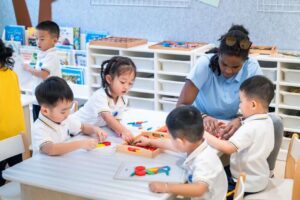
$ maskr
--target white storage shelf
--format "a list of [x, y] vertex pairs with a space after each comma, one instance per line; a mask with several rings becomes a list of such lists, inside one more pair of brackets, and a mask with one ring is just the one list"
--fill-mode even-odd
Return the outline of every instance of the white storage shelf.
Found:
[[170, 60], [166, 59], [161, 59], [160, 57], [159, 62], [159, 71], [170, 73], [175, 73], [186, 74], [190, 72], [191, 66], [191, 62], [189, 61]]
[[300, 68], [299, 70], [297, 69], [282, 69], [283, 76], [283, 80], [284, 82], [293, 83], [300, 84]]
[[155, 109], [154, 98], [137, 97], [135, 96], [129, 96], [128, 99], [128, 106], [130, 107], [144, 109], [153, 110]]
[[154, 78], [150, 78], [136, 77], [136, 78], [133, 85], [132, 90], [135, 91], [133, 90], [138, 90], [148, 92], [150, 92], [154, 93]]
[[285, 130], [293, 130], [299, 132], [300, 130], [300, 117], [298, 116], [289, 115], [285, 114], [280, 114], [281, 118], [282, 117]]
[[277, 78], [277, 69], [275, 68], [261, 68], [264, 75], [269, 79], [274, 82], [276, 82]]
[[176, 96], [180, 94], [181, 91], [184, 84], [184, 82], [177, 81], [165, 80], [158, 80], [159, 86], [159, 92], [161, 93], [165, 93], [172, 94], [176, 95]]
[[171, 101], [159, 100], [159, 101], [161, 108], [162, 111], [169, 112], [173, 110], [176, 106], [176, 102]]
[[300, 95], [299, 93], [295, 93], [283, 91], [280, 92], [282, 99], [281, 103], [285, 105], [299, 107], [300, 109]]
[[153, 74], [154, 70], [154, 59], [152, 58], [133, 57], [130, 57], [135, 64], [137, 68], [137, 71], [140, 72], [152, 72]]

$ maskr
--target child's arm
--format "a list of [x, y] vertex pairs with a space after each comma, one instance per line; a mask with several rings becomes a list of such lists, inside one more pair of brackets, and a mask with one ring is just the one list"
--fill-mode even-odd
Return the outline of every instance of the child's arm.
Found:
[[76, 141], [65, 143], [56, 143], [48, 142], [42, 145], [40, 149], [41, 151], [42, 152], [48, 155], [53, 156], [64, 155], [62, 154], [68, 153], [74, 151], [78, 149], [82, 149], [91, 150], [95, 148], [97, 144], [97, 141], [93, 139], [88, 139], [84, 140]]
[[133, 140], [133, 136], [129, 130], [125, 127], [109, 112], [103, 112], [102, 111], [101, 116], [103, 119], [111, 129], [124, 139], [125, 141], [129, 142]]
[[151, 146], [155, 147], [169, 150], [173, 151], [178, 152], [178, 151], [173, 144], [170, 139], [150, 139], [146, 137], [139, 137], [137, 141], [133, 142], [137, 145], [144, 146]]
[[107, 137], [107, 133], [102, 129], [96, 126], [89, 124], [82, 124], [82, 125], [81, 129], [82, 133], [89, 135], [96, 134], [100, 142], [106, 141], [105, 140]]
[[149, 185], [150, 189], [152, 192], [163, 193], [169, 193], [177, 195], [185, 196], [186, 197], [199, 197], [203, 195], [204, 193], [208, 191], [208, 185], [204, 183], [194, 183], [188, 184], [190, 183], [182, 184], [173, 183], [159, 182], [151, 182]]
[[210, 134], [206, 132], [204, 134], [204, 138], [206, 139], [208, 144], [214, 148], [226, 154], [231, 154], [235, 152], [237, 152], [237, 148], [231, 143], [230, 142], [225, 140], [221, 140]]
[[34, 76], [38, 77], [44, 80], [48, 77], [50, 73], [46, 70], [38, 70], [34, 69], [29, 66], [25, 64], [24, 66], [24, 70], [29, 72], [30, 73]]

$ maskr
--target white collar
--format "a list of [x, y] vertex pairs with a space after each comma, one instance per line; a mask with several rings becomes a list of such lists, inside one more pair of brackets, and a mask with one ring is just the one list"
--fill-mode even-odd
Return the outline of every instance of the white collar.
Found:
[[195, 158], [203, 151], [208, 147], [208, 145], [205, 139], [191, 154], [187, 157], [183, 164], [183, 166], [186, 166], [189, 162]]
[[244, 121], [243, 119], [243, 123], [247, 123], [254, 120], [263, 120], [268, 119], [268, 114], [257, 114], [247, 117]]
[[58, 132], [61, 125], [63, 125], [63, 122], [59, 124], [53, 121], [45, 116], [41, 113], [40, 112], [38, 119], [39, 120], [44, 124], [56, 132]]

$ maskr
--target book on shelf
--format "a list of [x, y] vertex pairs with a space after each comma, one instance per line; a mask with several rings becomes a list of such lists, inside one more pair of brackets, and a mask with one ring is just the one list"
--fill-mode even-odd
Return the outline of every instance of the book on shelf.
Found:
[[64, 78], [67, 82], [71, 82], [75, 84], [83, 85], [85, 84], [84, 75], [84, 68], [79, 67], [63, 66], [61, 69], [62, 74], [62, 78]]
[[73, 59], [74, 63], [72, 63], [76, 66], [86, 67], [87, 65], [87, 58], [86, 51], [84, 50], [73, 50]]
[[73, 46], [74, 49], [80, 49], [80, 28], [76, 27], [60, 27], [60, 31], [59, 44], [64, 45], [69, 45]]
[[25, 45], [25, 26], [15, 25], [8, 25], [4, 27], [5, 35], [5, 40], [8, 41], [17, 41], [21, 43], [21, 45]]
[[26, 31], [26, 45], [31, 46], [37, 46], [37, 42], [36, 29], [35, 27], [28, 27]]
[[70, 50], [65, 50], [61, 49], [57, 51], [57, 56], [58, 54], [59, 60], [61, 65], [71, 65], [72, 63], [72, 57], [71, 53], [72, 54]]
[[108, 36], [108, 32], [98, 32], [88, 31], [90, 32], [86, 32], [85, 37], [85, 43], [87, 43], [93, 40], [96, 40], [104, 38]]

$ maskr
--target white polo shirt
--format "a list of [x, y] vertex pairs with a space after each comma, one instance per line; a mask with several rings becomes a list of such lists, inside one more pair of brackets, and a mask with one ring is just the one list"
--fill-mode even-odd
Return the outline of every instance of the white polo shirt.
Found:
[[[37, 62], [35, 68], [37, 70], [45, 70], [49, 72], [49, 76], [47, 77], [54, 76], [62, 77], [61, 72], [59, 57], [57, 53], [57, 51], [54, 47], [44, 51], [39, 51], [37, 58]], [[33, 94], [35, 91], [35, 87], [40, 84], [43, 80], [41, 78], [34, 76], [34, 83]]]
[[70, 116], [65, 120], [59, 124], [49, 119], [42, 114], [40, 113], [38, 118], [34, 123], [32, 129], [32, 141], [33, 155], [40, 153], [41, 146], [46, 143], [50, 142], [55, 143], [61, 143], [65, 142], [71, 138], [71, 135], [75, 135], [80, 133], [81, 129], [81, 122], [77, 119], [74, 117]]
[[124, 112], [128, 102], [127, 98], [124, 96], [119, 97], [115, 105], [113, 99], [107, 96], [103, 88], [101, 88], [96, 91], [93, 94], [84, 105], [83, 107], [79, 109], [76, 113], [72, 114], [79, 118], [82, 123], [87, 123], [92, 124], [98, 126], [104, 126], [107, 124], [106, 123], [103, 119], [100, 114], [103, 112], [109, 112], [117, 119], [122, 119], [123, 112]]
[[209, 147], [205, 140], [202, 144], [189, 155], [183, 164], [183, 168], [185, 168], [187, 175], [187, 179], [189, 183], [193, 183], [202, 182], [208, 185], [208, 190], [203, 196], [191, 199], [196, 200], [224, 200], [226, 196], [227, 190], [228, 185], [226, 175], [221, 162], [219, 158], [213, 149]]
[[267, 187], [269, 178], [269, 167], [267, 161], [267, 159], [274, 147], [274, 130], [273, 123], [270, 117], [266, 114], [257, 114], [252, 116], [251, 116], [244, 120], [242, 125], [236, 132], [229, 140], [237, 149], [237, 152], [231, 155], [230, 164], [230, 168], [233, 178], [237, 179], [240, 173], [244, 172], [247, 174], [245, 186], [245, 192], [256, 192], [261, 191]]

